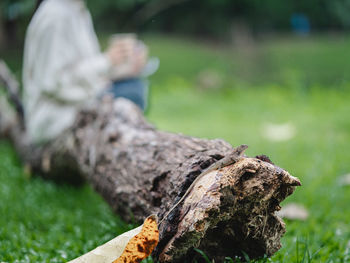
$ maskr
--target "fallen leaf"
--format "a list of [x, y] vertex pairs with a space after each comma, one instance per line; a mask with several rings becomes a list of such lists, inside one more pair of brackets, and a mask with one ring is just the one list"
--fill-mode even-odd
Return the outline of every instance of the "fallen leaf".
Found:
[[219, 89], [222, 87], [223, 79], [221, 75], [216, 71], [211, 69], [207, 69], [200, 72], [197, 77], [197, 85], [198, 89], [203, 90], [212, 90]]
[[[146, 248], [151, 251], [146, 257], [150, 254], [158, 242], [158, 237], [157, 218], [154, 214], [145, 219], [144, 224], [136, 228], [122, 234], [104, 244], [85, 254], [67, 263], [111, 263], [114, 259], [119, 258], [115, 262], [140, 262], [138, 261], [117, 261], [120, 257], [124, 255], [123, 251], [127, 249], [129, 244], [135, 237], [140, 235], [149, 237], [149, 240], [154, 240], [156, 237], [155, 245], [151, 247], [149, 246]], [[130, 252], [135, 252], [135, 255], [139, 255], [139, 253], [136, 246], [136, 250]]]
[[350, 184], [350, 173], [348, 174], [346, 174], [341, 177], [339, 181], [340, 183], [340, 185], [345, 186], [349, 186]]
[[281, 209], [281, 210], [277, 212], [277, 214], [279, 217], [288, 219], [293, 220], [305, 220], [308, 218], [309, 214], [307, 210], [301, 205], [294, 203], [290, 203], [286, 205]]
[[157, 245], [159, 240], [159, 233], [157, 223], [157, 218], [154, 214], [146, 219], [143, 225], [141, 232], [135, 236], [129, 241], [124, 250], [122, 255], [112, 263], [138, 263], [149, 256]]
[[296, 132], [296, 127], [291, 123], [287, 122], [287, 123], [278, 124], [268, 123], [264, 124], [262, 131], [262, 135], [267, 139], [271, 141], [275, 141], [277, 142], [282, 141], [286, 141], [291, 139], [295, 136]]

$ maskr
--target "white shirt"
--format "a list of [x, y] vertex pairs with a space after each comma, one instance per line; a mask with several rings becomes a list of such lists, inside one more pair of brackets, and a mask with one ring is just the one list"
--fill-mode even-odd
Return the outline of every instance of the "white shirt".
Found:
[[82, 0], [45, 0], [35, 14], [27, 30], [24, 53], [23, 77], [24, 93], [24, 102], [27, 132], [30, 142], [37, 143], [48, 141], [56, 137], [73, 124], [75, 117], [80, 106], [97, 96], [108, 83], [112, 69], [111, 63], [104, 54], [100, 52], [98, 41], [92, 25], [91, 17]]

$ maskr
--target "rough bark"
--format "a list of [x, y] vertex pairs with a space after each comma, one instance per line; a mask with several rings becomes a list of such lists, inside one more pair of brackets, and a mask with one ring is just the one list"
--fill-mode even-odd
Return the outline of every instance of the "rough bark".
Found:
[[[52, 143], [38, 147], [31, 146], [27, 143], [23, 132], [18, 125], [11, 125], [8, 133], [23, 160], [35, 170], [50, 178], [78, 178], [82, 176], [87, 179], [121, 217], [128, 221], [140, 221], [150, 214], [155, 212], [160, 219], [180, 198], [198, 175], [211, 164], [227, 155], [232, 149], [231, 145], [221, 140], [206, 140], [160, 131], [147, 122], [137, 107], [127, 100], [119, 99], [114, 102], [108, 99], [80, 112], [73, 127]], [[243, 251], [253, 258], [272, 255], [281, 247], [280, 240], [285, 231], [284, 222], [274, 214], [280, 208], [278, 204], [294, 191], [295, 186], [301, 185], [299, 180], [284, 170], [269, 162], [267, 158], [252, 158], [244, 157], [241, 161], [218, 171], [213, 171], [202, 178], [180, 206], [174, 210], [160, 226], [160, 241], [154, 255], [160, 262], [180, 262], [189, 261], [199, 255], [193, 248], [199, 248], [218, 262], [228, 256], [241, 256]]]

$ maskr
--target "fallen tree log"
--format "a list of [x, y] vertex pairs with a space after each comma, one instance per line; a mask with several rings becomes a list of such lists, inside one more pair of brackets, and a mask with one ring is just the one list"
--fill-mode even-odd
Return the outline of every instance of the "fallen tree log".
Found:
[[[73, 127], [51, 143], [37, 147], [28, 144], [24, 130], [12, 119], [9, 126], [1, 122], [7, 118], [0, 118], [0, 124], [8, 127], [6, 131], [23, 160], [30, 165], [35, 172], [39, 172], [46, 177], [64, 180], [86, 178], [123, 220], [141, 222], [148, 214], [155, 213], [160, 219], [178, 201], [198, 175], [206, 168], [232, 151], [232, 146], [223, 140], [207, 140], [159, 131], [145, 120], [144, 116], [134, 104], [124, 99], [110, 100], [108, 98], [80, 111]], [[193, 190], [185, 199], [160, 225], [160, 241], [153, 256], [161, 262], [180, 262], [189, 261], [197, 256], [194, 247], [202, 250], [209, 257], [219, 262], [228, 256], [232, 257], [239, 256], [245, 251], [251, 259], [273, 254], [281, 247], [280, 240], [285, 231], [284, 222], [274, 214], [280, 208], [278, 204], [294, 191], [295, 187], [301, 184], [299, 180], [262, 157], [254, 158], [245, 157], [237, 163], [209, 173], [197, 182]], [[11, 109], [1, 110], [0, 115], [5, 116]]]

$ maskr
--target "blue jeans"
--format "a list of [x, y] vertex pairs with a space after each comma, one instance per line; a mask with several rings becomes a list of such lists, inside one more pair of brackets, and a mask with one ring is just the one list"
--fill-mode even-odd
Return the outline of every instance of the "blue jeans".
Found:
[[113, 94], [114, 98], [122, 97], [130, 100], [140, 107], [143, 111], [145, 110], [147, 105], [148, 89], [148, 84], [146, 80], [144, 80], [137, 78], [131, 78], [133, 79], [129, 79], [113, 82], [111, 86], [107, 91], [107, 93], [109, 93]]

